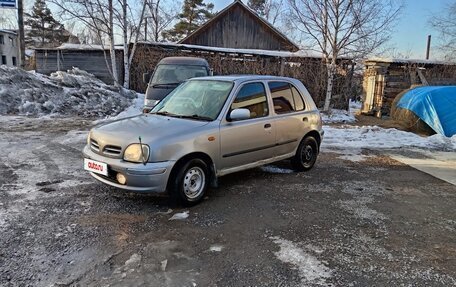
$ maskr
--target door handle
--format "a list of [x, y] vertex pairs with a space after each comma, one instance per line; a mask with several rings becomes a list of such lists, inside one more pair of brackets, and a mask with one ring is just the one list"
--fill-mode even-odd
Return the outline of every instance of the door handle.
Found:
[[308, 118], [306, 117], [305, 116], [302, 120], [305, 122], [308, 122]]
[[271, 124], [267, 123], [269, 124], [265, 124], [264, 127], [265, 129], [270, 128], [271, 128]]

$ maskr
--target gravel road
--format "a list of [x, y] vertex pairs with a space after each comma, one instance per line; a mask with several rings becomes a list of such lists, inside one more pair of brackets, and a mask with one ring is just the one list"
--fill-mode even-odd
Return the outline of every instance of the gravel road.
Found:
[[0, 122], [0, 273], [0, 286], [375, 286], [456, 286], [456, 187], [391, 159], [383, 152], [363, 150], [360, 161], [353, 161], [329, 149], [322, 152], [314, 169], [305, 173], [293, 173], [287, 161], [226, 176], [220, 179], [220, 188], [212, 190], [204, 201], [197, 206], [185, 209], [172, 207], [167, 198], [122, 192], [98, 183], [82, 170], [81, 150], [91, 122], [81, 119], [35, 119], [20, 117], [1, 117]]

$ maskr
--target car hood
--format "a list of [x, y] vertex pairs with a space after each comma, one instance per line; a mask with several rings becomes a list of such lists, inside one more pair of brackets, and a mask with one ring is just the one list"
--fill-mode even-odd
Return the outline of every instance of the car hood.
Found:
[[204, 121], [174, 118], [160, 115], [144, 114], [137, 116], [118, 120], [93, 128], [90, 133], [90, 138], [96, 140], [100, 147], [106, 145], [113, 145], [120, 146], [123, 150], [128, 145], [132, 143], [138, 143], [141, 136], [142, 143], [151, 144], [155, 141], [175, 135], [181, 135], [200, 127], [208, 124], [208, 122]]

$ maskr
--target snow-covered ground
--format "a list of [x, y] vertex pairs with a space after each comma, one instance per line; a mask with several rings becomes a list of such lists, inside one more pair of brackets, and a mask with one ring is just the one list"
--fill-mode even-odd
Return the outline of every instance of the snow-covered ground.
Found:
[[456, 151], [456, 136], [449, 138], [437, 134], [432, 136], [426, 137], [420, 136], [416, 134], [392, 128], [387, 129], [376, 126], [360, 126], [344, 125], [342, 126], [323, 126], [325, 133], [321, 148], [323, 152], [328, 151], [340, 154], [339, 158], [357, 162], [369, 158], [369, 156], [363, 154], [363, 149], [390, 151], [396, 149], [411, 149], [418, 148], [427, 150], [442, 151]]
[[53, 73], [49, 76], [33, 72], [29, 72], [13, 67], [7, 67], [3, 65], [0, 68], [0, 115], [22, 115], [37, 116], [50, 115], [65, 116], [98, 117], [112, 116], [116, 115], [131, 105], [132, 100], [138, 98], [136, 92], [113, 86], [107, 85], [90, 74], [84, 71], [74, 68], [66, 72], [60, 71]]
[[379, 149], [388, 149], [408, 147], [416, 147], [434, 149], [456, 149], [456, 136], [449, 138], [437, 134], [429, 137], [425, 137], [409, 132], [403, 131], [393, 128], [386, 129], [376, 126], [351, 126], [345, 125], [340, 127], [326, 126], [323, 127], [325, 134], [322, 146], [323, 148], [352, 149], [360, 148]]
[[352, 123], [356, 121], [355, 115], [359, 114], [361, 107], [361, 102], [357, 102], [353, 101], [350, 100], [349, 105], [349, 111], [345, 110], [332, 109], [327, 113], [323, 113], [321, 114], [323, 123], [325, 124], [332, 123]]
[[276, 257], [283, 262], [291, 265], [293, 269], [298, 270], [302, 282], [302, 286], [316, 286], [314, 285], [323, 286], [331, 286], [325, 281], [332, 277], [332, 271], [319, 260], [317, 259], [315, 250], [307, 250], [301, 247], [297, 244], [288, 240], [278, 237], [271, 237], [272, 241], [279, 246], [280, 250], [275, 253]]

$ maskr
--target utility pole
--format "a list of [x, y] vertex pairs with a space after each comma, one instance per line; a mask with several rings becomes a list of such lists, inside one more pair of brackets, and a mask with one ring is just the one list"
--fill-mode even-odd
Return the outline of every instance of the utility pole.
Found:
[[144, 34], [144, 41], [147, 42], [147, 36], [148, 30], [147, 32], [148, 21], [148, 17], [145, 17], [144, 21], [145, 19]]
[[18, 24], [20, 48], [20, 67], [23, 68], [25, 67], [25, 37], [24, 33], [23, 6], [23, 0], [17, 0], [18, 18]]
[[428, 35], [427, 45], [426, 54], [426, 60], [429, 60], [430, 53], [431, 41], [431, 35]]

